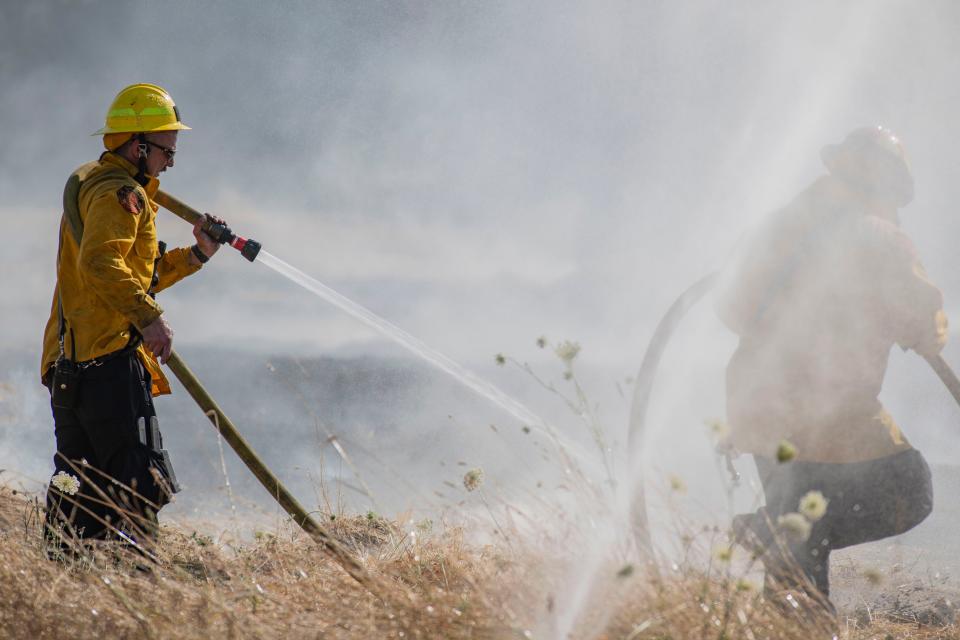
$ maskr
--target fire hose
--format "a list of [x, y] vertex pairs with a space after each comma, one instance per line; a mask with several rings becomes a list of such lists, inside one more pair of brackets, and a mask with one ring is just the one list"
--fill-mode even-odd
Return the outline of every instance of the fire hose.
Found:
[[[271, 496], [290, 516], [296, 524], [316, 542], [352, 577], [359, 583], [375, 593], [373, 578], [354, 556], [323, 526], [315, 520], [265, 464], [210, 395], [176, 352], [172, 352], [166, 364], [232, 449]], [[228, 244], [239, 251], [248, 260], [253, 262], [262, 247], [259, 243], [237, 235], [226, 225], [216, 223], [179, 200], [159, 190], [153, 198], [156, 202], [191, 224], [200, 221], [205, 232], [221, 244]]]
[[[647, 432], [647, 413], [658, 368], [664, 352], [673, 334], [689, 310], [715, 287], [720, 277], [720, 272], [714, 272], [698, 280], [681, 294], [670, 307], [658, 324], [648, 345], [636, 379], [631, 409], [628, 436], [630, 463], [635, 480], [631, 519], [636, 542], [640, 548], [652, 557], [653, 552], [643, 479], [643, 464], [644, 442]], [[941, 355], [924, 357], [960, 407], [960, 379]], [[728, 468], [735, 472], [728, 456]]]

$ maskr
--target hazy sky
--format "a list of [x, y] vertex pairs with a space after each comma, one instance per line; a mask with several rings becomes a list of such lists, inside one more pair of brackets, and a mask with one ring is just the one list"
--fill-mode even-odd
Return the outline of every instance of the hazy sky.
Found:
[[[127, 84], [144, 80], [168, 87], [192, 131], [181, 135], [176, 167], [163, 176], [163, 188], [196, 206], [225, 216], [236, 230], [459, 360], [488, 363], [498, 350], [536, 357], [532, 341], [538, 334], [581, 341], [583, 363], [625, 373], [636, 369], [654, 324], [682, 288], [721, 263], [750, 224], [790, 199], [820, 173], [819, 148], [863, 124], [882, 123], [902, 135], [915, 169], [918, 196], [902, 218], [955, 317], [960, 281], [954, 240], [960, 231], [956, 214], [960, 92], [960, 10], [953, 2], [439, 2], [76, 2], [39, 0], [0, 7], [0, 106], [6, 133], [0, 152], [0, 227], [7, 244], [0, 256], [1, 349], [37, 348], [50, 301], [62, 184], [72, 168], [100, 154], [96, 131], [114, 94]], [[161, 296], [180, 346], [205, 342], [264, 350], [378, 354], [385, 350], [370, 331], [268, 271], [224, 251], [202, 273]], [[732, 342], [702, 308], [701, 331], [689, 337], [692, 366], [709, 372], [717, 391]], [[190, 242], [188, 227], [161, 212], [160, 234], [174, 245]], [[936, 380], [902, 376], [904, 385], [936, 386]]]
[[[7, 341], [36, 341], [48, 306], [61, 186], [70, 169], [100, 153], [94, 137], [112, 96], [125, 84], [146, 80], [169, 88], [192, 130], [181, 137], [176, 167], [164, 176], [162, 187], [201, 208], [218, 212], [265, 247], [459, 358], [484, 358], [501, 349], [519, 349], [540, 333], [580, 339], [598, 359], [627, 363], [637, 361], [655, 318], [684, 285], [720, 262], [749, 223], [789, 198], [819, 172], [818, 148], [862, 123], [882, 123], [901, 133], [916, 169], [919, 197], [903, 216], [932, 273], [948, 292], [960, 286], [953, 264], [955, 166], [958, 13], [951, 3], [865, 2], [759, 3], [463, 3], [47, 2], [5, 3], [0, 11], [0, 106], [7, 133], [0, 151], [0, 222], [9, 246], [2, 256], [2, 296]], [[249, 343], [305, 343], [316, 352], [373, 338], [366, 330], [291, 291], [273, 275], [224, 254], [198, 278], [162, 296], [183, 342], [225, 333]], [[162, 213], [161, 234], [177, 244], [190, 241], [184, 224]]]

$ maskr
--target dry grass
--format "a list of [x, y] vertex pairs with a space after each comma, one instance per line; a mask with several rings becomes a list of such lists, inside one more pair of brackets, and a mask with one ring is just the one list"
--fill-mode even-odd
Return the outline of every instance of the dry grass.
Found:
[[[327, 519], [334, 532], [391, 591], [377, 598], [358, 585], [304, 536], [291, 529], [278, 535], [261, 535], [244, 547], [219, 548], [208, 538], [167, 527], [162, 530], [160, 562], [146, 571], [136, 568], [136, 556], [113, 548], [100, 549], [88, 558], [64, 564], [46, 559], [40, 543], [38, 503], [9, 489], [0, 489], [0, 630], [9, 638], [495, 638], [554, 637], [559, 572], [543, 550], [468, 546], [458, 530], [432, 532], [430, 525], [399, 524], [374, 517]], [[681, 569], [659, 579], [646, 570], [611, 566], [588, 600], [589, 604], [571, 636], [630, 640], [761, 639], [805, 640], [831, 637], [832, 623], [825, 618], [814, 620], [791, 607], [777, 607], [723, 572], [709, 574]], [[928, 627], [876, 618], [865, 628], [843, 625], [839, 637], [860, 640], [960, 638], [957, 629]]]

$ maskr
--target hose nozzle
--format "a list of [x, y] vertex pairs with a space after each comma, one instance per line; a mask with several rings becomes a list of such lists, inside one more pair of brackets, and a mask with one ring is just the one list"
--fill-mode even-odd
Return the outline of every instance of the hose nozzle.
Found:
[[154, 197], [155, 202], [166, 208], [190, 224], [195, 224], [199, 220], [203, 231], [215, 241], [221, 244], [228, 244], [239, 251], [248, 261], [253, 262], [261, 250], [261, 246], [259, 242], [236, 235], [227, 225], [216, 222], [207, 215], [203, 214], [163, 191], [158, 190]]
[[261, 249], [261, 244], [255, 240], [243, 238], [239, 236], [235, 236], [234, 240], [230, 243], [232, 247], [239, 250], [242, 256], [252, 263], [255, 260]]
[[235, 234], [229, 227], [224, 224], [218, 223], [205, 216], [201, 225], [204, 232], [220, 244], [228, 244], [239, 251], [248, 261], [253, 262], [261, 249], [261, 244], [254, 240], [244, 238]]

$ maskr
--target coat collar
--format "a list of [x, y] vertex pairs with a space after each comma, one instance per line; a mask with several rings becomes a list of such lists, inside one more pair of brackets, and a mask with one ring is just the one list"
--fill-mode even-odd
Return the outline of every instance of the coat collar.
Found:
[[[123, 169], [132, 177], [136, 176], [138, 172], [138, 168], [126, 159], [115, 153], [108, 151], [101, 154], [100, 161], [103, 163], [112, 165]], [[144, 189], [148, 197], [152, 199], [159, 188], [159, 180], [155, 177], [147, 176], [148, 183], [144, 185]]]

